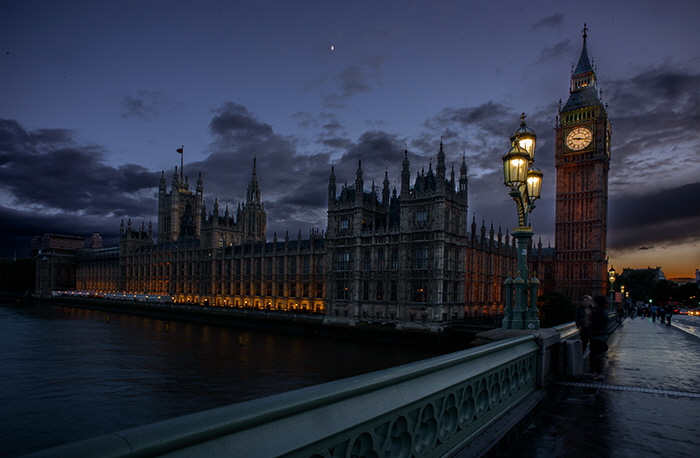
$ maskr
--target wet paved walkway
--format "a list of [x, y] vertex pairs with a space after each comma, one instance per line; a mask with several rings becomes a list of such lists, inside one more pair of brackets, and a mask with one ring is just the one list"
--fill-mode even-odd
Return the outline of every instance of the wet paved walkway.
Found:
[[592, 381], [589, 374], [556, 382], [549, 388], [551, 401], [547, 403], [544, 413], [506, 449], [501, 451], [499, 457], [543, 458], [548, 457], [639, 458], [661, 456], [670, 458], [683, 457], [694, 458], [700, 456], [700, 338], [674, 326], [669, 326], [643, 318], [625, 320], [610, 338], [605, 380], [601, 382]]

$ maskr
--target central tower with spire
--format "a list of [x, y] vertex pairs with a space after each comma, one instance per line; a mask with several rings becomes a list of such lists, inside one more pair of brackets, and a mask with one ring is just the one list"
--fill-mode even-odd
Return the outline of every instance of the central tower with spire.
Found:
[[257, 242], [262, 242], [266, 241], [266, 213], [262, 201], [257, 175], [257, 161], [254, 157], [252, 176], [247, 188], [246, 201], [239, 210], [238, 214], [238, 218], [239, 225], [243, 231], [243, 235], [244, 241]]
[[400, 194], [390, 188], [388, 172], [384, 174], [381, 191], [372, 183], [370, 191], [364, 190], [365, 174], [359, 161], [353, 185], [345, 185], [338, 191], [335, 169], [331, 169], [328, 188], [328, 225], [326, 243], [327, 256], [326, 277], [327, 282], [326, 321], [337, 323], [355, 323], [365, 321], [380, 321], [401, 322], [401, 326], [422, 329], [437, 327], [464, 313], [466, 267], [468, 183], [466, 162], [463, 157], [458, 179], [453, 168], [448, 177], [445, 152], [440, 142], [435, 170], [430, 162], [427, 172], [421, 169], [411, 185], [410, 161], [406, 150], [401, 165]]
[[587, 28], [584, 23], [582, 49], [579, 60], [571, 75], [569, 97], [565, 105], [559, 109], [555, 130], [556, 202], [555, 229], [555, 268], [556, 290], [565, 294], [575, 301], [580, 301], [583, 295], [600, 295], [606, 292], [607, 278], [606, 238], [607, 234], [608, 180], [611, 150], [611, 124], [597, 84], [595, 69], [590, 60], [587, 49]]

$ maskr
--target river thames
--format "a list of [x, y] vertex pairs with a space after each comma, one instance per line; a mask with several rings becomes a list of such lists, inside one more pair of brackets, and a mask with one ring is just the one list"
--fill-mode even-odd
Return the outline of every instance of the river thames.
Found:
[[0, 312], [0, 456], [11, 457], [174, 417], [399, 365], [435, 356], [445, 352], [434, 348], [327, 338], [309, 335], [186, 322], [69, 307], [45, 305], [21, 306], [1, 304]]

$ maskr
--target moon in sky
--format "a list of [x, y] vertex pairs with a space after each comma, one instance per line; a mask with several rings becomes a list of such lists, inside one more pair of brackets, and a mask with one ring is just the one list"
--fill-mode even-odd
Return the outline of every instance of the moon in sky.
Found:
[[331, 52], [332, 51], [334, 50], [334, 46], [332, 44], [330, 47]]

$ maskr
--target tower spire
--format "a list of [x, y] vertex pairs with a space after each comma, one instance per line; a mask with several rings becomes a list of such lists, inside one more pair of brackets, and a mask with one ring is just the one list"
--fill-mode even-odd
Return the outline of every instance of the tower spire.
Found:
[[445, 155], [443, 147], [443, 143], [441, 139], [439, 150], [437, 157], [437, 166], [436, 171], [439, 184], [440, 183], [444, 182], [446, 175]]
[[582, 32], [583, 42], [580, 56], [578, 62], [571, 75], [570, 90], [570, 97], [562, 111], [570, 111], [585, 107], [602, 105], [598, 91], [596, 73], [588, 54], [587, 45], [588, 28], [585, 23]]
[[[577, 64], [572, 75], [572, 80], [577, 78], [586, 75], [594, 74], [594, 69], [587, 52], [587, 35], [588, 29], [584, 23], [583, 34], [583, 39], [582, 50]], [[577, 88], [580, 89], [581, 85]]]
[[260, 198], [260, 191], [258, 182], [257, 177], [257, 172], [256, 157], [254, 156], [253, 168], [250, 182], [249, 183], [247, 191], [247, 204], [255, 203], [259, 204], [261, 199]]
[[254, 157], [251, 179], [247, 188], [247, 196], [246, 204], [238, 210], [238, 220], [244, 232], [244, 240], [259, 242], [266, 240], [266, 213], [262, 201], [260, 188], [257, 176], [257, 159]]

